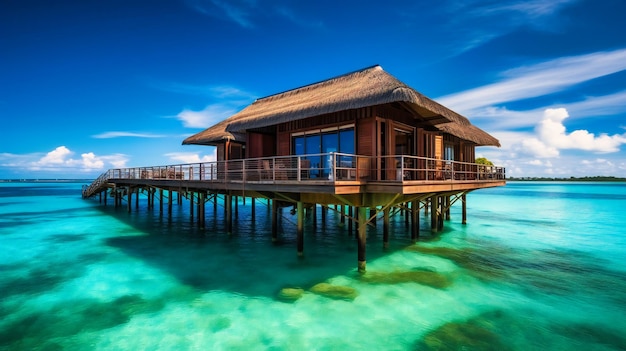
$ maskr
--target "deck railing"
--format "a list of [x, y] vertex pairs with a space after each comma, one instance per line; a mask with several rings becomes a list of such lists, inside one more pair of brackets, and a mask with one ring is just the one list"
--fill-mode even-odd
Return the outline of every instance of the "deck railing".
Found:
[[189, 181], [224, 182], [277, 183], [302, 182], [332, 183], [348, 181], [405, 182], [468, 181], [505, 180], [505, 168], [471, 163], [404, 155], [375, 157], [354, 155], [341, 153], [325, 153], [315, 154], [270, 157], [159, 166], [112, 169], [103, 174], [82, 192], [86, 196], [90, 196], [110, 179], [184, 180]]

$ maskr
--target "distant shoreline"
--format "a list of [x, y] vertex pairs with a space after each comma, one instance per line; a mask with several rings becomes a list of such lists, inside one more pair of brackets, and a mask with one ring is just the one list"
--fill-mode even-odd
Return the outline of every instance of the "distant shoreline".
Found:
[[38, 183], [36, 182], [43, 183], [66, 183], [83, 182], [87, 182], [91, 183], [95, 179], [0, 179], [0, 183]]
[[570, 182], [626, 182], [626, 178], [607, 176], [595, 176], [591, 177], [576, 177], [562, 178], [540, 177], [507, 177], [506, 180], [509, 181], [547, 181]]

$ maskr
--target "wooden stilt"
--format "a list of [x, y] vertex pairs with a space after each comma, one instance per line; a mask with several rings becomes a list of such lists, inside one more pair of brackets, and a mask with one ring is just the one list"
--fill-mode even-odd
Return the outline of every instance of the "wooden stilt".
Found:
[[327, 212], [327, 208], [326, 206], [322, 206], [321, 211], [321, 216], [322, 226], [325, 227], [326, 223]]
[[102, 192], [101, 192], [98, 194], [99, 198], [99, 202], [101, 205], [102, 201]]
[[234, 218], [237, 219], [238, 219], [239, 207], [239, 200], [238, 196], [234, 196]]
[[438, 207], [437, 200], [437, 196], [433, 195], [430, 199], [430, 207], [431, 227], [431, 231], [435, 231], [436, 233], [437, 225], [437, 213]]
[[445, 196], [445, 220], [449, 220], [448, 221], [451, 219], [450, 210], [450, 206], [451, 200], [449, 195]]
[[419, 236], [419, 202], [418, 200], [414, 200], [411, 204], [411, 219], [412, 217], [411, 224], [411, 238], [413, 242], [417, 241], [417, 239]]
[[140, 189], [138, 188], [136, 188], [135, 191], [135, 209], [138, 210], [139, 206]]
[[127, 208], [129, 214], [131, 212], [132, 204], [132, 190], [130, 186], [127, 189]]
[[345, 224], [345, 218], [344, 207], [343, 205], [339, 205], [338, 208], [340, 212], [340, 222], [342, 225]]
[[358, 213], [359, 217], [358, 222], [358, 233], [357, 237], [358, 245], [358, 259], [357, 268], [359, 273], [365, 273], [366, 269], [366, 248], [367, 218], [367, 207], [358, 207]]
[[105, 206], [107, 205], [108, 193], [108, 192], [106, 189], [104, 192], [103, 201]]
[[462, 224], [466, 224], [467, 222], [467, 217], [466, 198], [466, 194], [463, 194], [461, 198], [462, 202]]
[[387, 207], [383, 209], [383, 248], [386, 248], [385, 249], [389, 247], [389, 224], [390, 226], [389, 211], [390, 211], [388, 207]]
[[353, 226], [354, 222], [353, 215], [353, 208], [352, 206], [348, 206], [348, 214], [349, 218], [348, 225], [348, 236], [351, 236], [353, 231]]
[[312, 226], [315, 233], [317, 229], [317, 204], [313, 204], [311, 208]]
[[438, 202], [439, 208], [438, 213], [437, 230], [438, 232], [443, 230], [444, 222], [444, 211], [445, 213], [444, 204], [444, 196], [440, 196], [438, 200]]
[[405, 202], [404, 204], [403, 202], [403, 212], [405, 213], [404, 218], [405, 224], [405, 228], [409, 229], [409, 224], [410, 214], [409, 216], [410, 210], [409, 212], [408, 206], [409, 204]]
[[251, 199], [251, 220], [254, 224], [255, 221], [256, 213], [255, 207], [256, 209], [255, 202], [256, 204], [256, 200], [253, 196]]
[[272, 242], [276, 242], [278, 238], [278, 231], [277, 227], [278, 217], [278, 207], [276, 199], [272, 199], [271, 202], [271, 207], [272, 227]]
[[170, 188], [170, 190], [168, 190], [168, 218], [171, 218], [172, 216], [172, 210], [173, 196], [173, 192]]
[[369, 214], [369, 218], [371, 218], [371, 223], [375, 225], [376, 225], [376, 214], [377, 216], [376, 208], [370, 208]]
[[189, 201], [190, 208], [189, 209], [190, 216], [190, 220], [193, 224], [194, 220], [194, 194], [192, 191], [188, 191]]
[[163, 201], [164, 197], [163, 192], [163, 188], [159, 188], [159, 215], [162, 216], [163, 214]]
[[296, 209], [297, 215], [297, 250], [298, 256], [303, 256], [304, 240], [303, 242], [304, 220], [304, 207], [302, 202], [298, 200], [297, 205], [297, 211]]
[[232, 234], [232, 196], [230, 195], [225, 195], [225, 209], [226, 213], [225, 214], [226, 226], [226, 230], [228, 234]]

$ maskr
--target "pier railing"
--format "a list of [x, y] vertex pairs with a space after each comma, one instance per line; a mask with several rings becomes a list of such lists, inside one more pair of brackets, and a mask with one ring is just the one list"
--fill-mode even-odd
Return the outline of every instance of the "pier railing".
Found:
[[225, 182], [276, 183], [303, 182], [332, 183], [349, 181], [368, 182], [404, 182], [477, 181], [505, 180], [505, 169], [501, 167], [472, 163], [413, 156], [402, 155], [375, 157], [338, 153], [332, 153], [281, 156], [171, 165], [112, 169], [104, 173], [89, 186], [83, 189], [83, 195], [88, 197], [95, 193], [111, 179], [132, 179]]

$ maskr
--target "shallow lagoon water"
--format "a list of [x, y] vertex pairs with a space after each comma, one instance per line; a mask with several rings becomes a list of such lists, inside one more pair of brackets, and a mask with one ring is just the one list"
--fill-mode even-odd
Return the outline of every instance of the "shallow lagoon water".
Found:
[[368, 273], [360, 276], [356, 271], [356, 242], [331, 211], [326, 226], [313, 231], [310, 217], [305, 223], [305, 256], [298, 258], [295, 247], [295, 217], [285, 208], [279, 222], [283, 232], [278, 243], [271, 243], [268, 206], [257, 201], [255, 222], [250, 219], [250, 201], [240, 205], [233, 235], [225, 234], [221, 206], [216, 217], [208, 205], [206, 230], [196, 229], [189, 221], [187, 204], [175, 208], [171, 219], [146, 209], [144, 198], [140, 209], [132, 213], [80, 198], [81, 183], [0, 183], [0, 350], [136, 350], [141, 349], [212, 350], [530, 350], [626, 350], [626, 261], [626, 186], [622, 183], [563, 183], [511, 182], [504, 188], [478, 190], [468, 195], [468, 225], [460, 225], [460, 206], [456, 204], [442, 234], [431, 235], [428, 229], [429, 218], [422, 217], [420, 242], [412, 244], [402, 216], [392, 217], [390, 249], [382, 249], [382, 221], [368, 231]]

